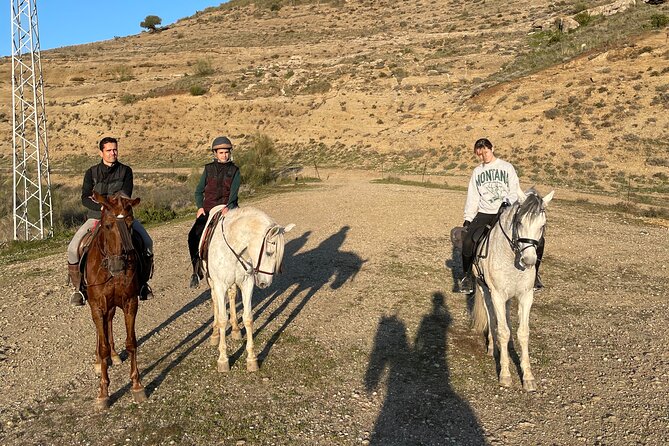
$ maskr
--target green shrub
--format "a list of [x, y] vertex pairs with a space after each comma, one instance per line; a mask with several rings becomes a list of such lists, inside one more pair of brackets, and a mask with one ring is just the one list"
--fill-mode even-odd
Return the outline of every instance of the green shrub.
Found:
[[276, 176], [275, 173], [278, 162], [278, 156], [271, 138], [263, 134], [258, 134], [253, 137], [253, 144], [247, 149], [239, 151], [235, 158], [235, 163], [240, 167], [242, 183], [251, 186], [259, 186], [267, 184], [275, 180]]
[[195, 64], [194, 72], [196, 76], [201, 76], [201, 77], [210, 75], [214, 73], [210, 60], [199, 59]]
[[593, 17], [586, 11], [582, 11], [573, 17], [581, 26], [585, 26], [589, 24], [593, 21]]
[[190, 94], [194, 96], [198, 96], [207, 93], [208, 89], [200, 84], [195, 84], [197, 85], [192, 85], [190, 88]]
[[120, 100], [122, 104], [126, 105], [131, 104], [137, 102], [139, 98], [136, 96], [132, 94], [126, 93], [121, 96]]
[[144, 207], [140, 207], [134, 211], [134, 217], [144, 223], [159, 223], [173, 220], [178, 216], [176, 212], [168, 206], [164, 205], [162, 206], [154, 204]]
[[662, 28], [668, 25], [669, 23], [669, 18], [667, 15], [661, 14], [654, 14], [650, 17], [651, 25], [655, 28]]

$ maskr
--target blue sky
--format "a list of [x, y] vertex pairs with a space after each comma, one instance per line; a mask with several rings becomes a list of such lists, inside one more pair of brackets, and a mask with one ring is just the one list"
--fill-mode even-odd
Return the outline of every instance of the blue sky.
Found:
[[[211, 6], [219, 6], [224, 0], [64, 0], [37, 0], [38, 24], [41, 50], [111, 39], [117, 36], [121, 37], [140, 33], [143, 29], [139, 25], [147, 15], [158, 15], [162, 20], [162, 26], [173, 23], [182, 18], [190, 16]], [[11, 3], [0, 7], [0, 56], [10, 56], [12, 51], [11, 20]], [[13, 0], [16, 4], [19, 0]]]

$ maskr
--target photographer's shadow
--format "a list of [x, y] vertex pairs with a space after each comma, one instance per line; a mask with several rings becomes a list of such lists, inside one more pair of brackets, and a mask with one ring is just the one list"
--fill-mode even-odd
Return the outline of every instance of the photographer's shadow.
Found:
[[444, 294], [437, 292], [432, 295], [433, 307], [431, 312], [423, 317], [412, 348], [407, 339], [405, 324], [396, 316], [384, 316], [379, 323], [365, 379], [365, 386], [368, 393], [378, 389], [385, 371], [387, 370], [385, 400], [370, 436], [370, 444], [387, 446], [412, 444], [431, 445], [451, 444], [480, 446], [488, 444], [475, 414], [467, 402], [461, 399], [451, 388], [448, 363], [447, 340], [448, 328], [451, 323], [451, 317], [444, 303]]

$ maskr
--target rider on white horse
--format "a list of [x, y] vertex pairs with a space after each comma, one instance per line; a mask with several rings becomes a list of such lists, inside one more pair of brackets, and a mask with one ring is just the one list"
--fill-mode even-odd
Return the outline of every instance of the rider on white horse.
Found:
[[233, 209], [238, 206], [238, 193], [241, 181], [239, 169], [232, 160], [232, 153], [233, 146], [229, 138], [221, 136], [214, 139], [211, 149], [214, 156], [214, 161], [206, 165], [195, 191], [196, 204], [198, 208], [195, 221], [188, 235], [189, 250], [193, 271], [190, 284], [190, 288], [197, 288], [199, 284], [198, 268], [200, 263], [199, 254], [199, 246], [201, 237], [208, 219], [210, 210], [216, 206], [223, 205], [222, 213], [224, 217], [228, 210]]
[[[464, 210], [464, 221], [463, 226], [467, 230], [463, 233], [462, 250], [462, 263], [464, 276], [459, 282], [459, 292], [469, 294], [473, 292], [473, 278], [471, 272], [471, 268], [474, 261], [476, 244], [488, 231], [495, 221], [501, 205], [512, 204], [518, 199], [519, 181], [514, 167], [508, 162], [496, 157], [492, 143], [486, 138], [481, 138], [475, 142], [474, 153], [481, 162], [474, 170], [469, 183], [467, 198]], [[543, 236], [537, 247], [537, 256], [535, 284], [535, 291], [543, 288], [538, 272], [540, 260], [543, 254], [544, 242]]]

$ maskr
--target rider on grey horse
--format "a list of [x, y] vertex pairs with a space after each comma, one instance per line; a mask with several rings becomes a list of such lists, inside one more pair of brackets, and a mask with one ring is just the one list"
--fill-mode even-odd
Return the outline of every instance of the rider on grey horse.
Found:
[[[463, 232], [462, 247], [462, 263], [464, 276], [459, 282], [459, 292], [469, 294], [473, 292], [473, 279], [471, 271], [475, 256], [476, 244], [488, 231], [495, 222], [501, 206], [513, 203], [518, 199], [519, 182], [517, 174], [513, 165], [495, 156], [492, 143], [486, 138], [481, 138], [475, 142], [474, 153], [481, 162], [474, 170], [469, 183], [467, 198], [465, 205], [463, 227], [467, 230]], [[537, 247], [537, 256], [535, 284], [535, 291], [543, 288], [538, 272], [544, 246], [544, 239], [542, 236]]]

